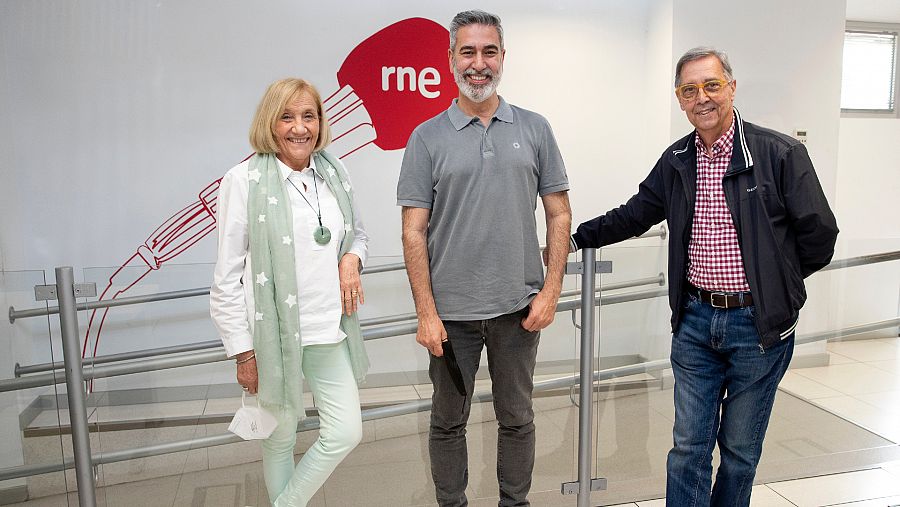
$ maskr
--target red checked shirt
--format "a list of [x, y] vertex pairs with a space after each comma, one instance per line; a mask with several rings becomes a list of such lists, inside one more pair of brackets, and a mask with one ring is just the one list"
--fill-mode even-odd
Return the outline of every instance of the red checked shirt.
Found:
[[729, 166], [732, 157], [735, 126], [733, 121], [728, 131], [714, 142], [709, 156], [699, 135], [694, 136], [697, 150], [697, 184], [695, 210], [689, 246], [689, 262], [687, 278], [690, 283], [705, 290], [732, 292], [749, 291], [736, 232], [731, 215], [727, 207], [722, 182], [725, 173]]

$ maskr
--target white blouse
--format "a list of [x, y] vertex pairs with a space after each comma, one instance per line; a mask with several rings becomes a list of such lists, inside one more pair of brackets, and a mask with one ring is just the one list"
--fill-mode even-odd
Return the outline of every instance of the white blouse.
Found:
[[[338, 265], [339, 247], [345, 235], [344, 222], [337, 200], [323, 178], [315, 172], [315, 165], [311, 157], [309, 168], [296, 172], [277, 160], [291, 205], [293, 219], [293, 243], [295, 254], [298, 292], [297, 307], [302, 345], [340, 342], [345, 336], [339, 327], [342, 309]], [[252, 332], [254, 309], [253, 284], [254, 277], [249, 248], [249, 230], [247, 225], [249, 180], [249, 161], [245, 161], [228, 171], [221, 180], [217, 198], [218, 254], [210, 296], [211, 316], [229, 357], [253, 349]], [[353, 202], [353, 216], [354, 240], [348, 252], [358, 255], [364, 266], [367, 259], [367, 238], [357, 205]], [[318, 225], [316, 191], [321, 209], [322, 222], [332, 233], [332, 240], [324, 246], [314, 242], [313, 231]], [[292, 241], [289, 236], [283, 241]], [[304, 201], [301, 191], [309, 203]]]

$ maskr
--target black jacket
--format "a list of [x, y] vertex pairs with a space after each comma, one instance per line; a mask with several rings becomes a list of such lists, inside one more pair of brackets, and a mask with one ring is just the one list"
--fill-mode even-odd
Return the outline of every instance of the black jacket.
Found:
[[[756, 309], [756, 326], [765, 348], [792, 336], [806, 295], [803, 279], [828, 264], [833, 254], [838, 228], [804, 145], [791, 137], [745, 122], [735, 109], [735, 137], [731, 163], [723, 178], [724, 195], [736, 229], [747, 279]], [[635, 195], [623, 205], [580, 225], [572, 238], [577, 248], [598, 247], [615, 243], [644, 233], [665, 218], [670, 228], [669, 251], [669, 297], [672, 310], [672, 330], [676, 330], [681, 318], [696, 190], [696, 159], [695, 132], [671, 145], [662, 155]]]

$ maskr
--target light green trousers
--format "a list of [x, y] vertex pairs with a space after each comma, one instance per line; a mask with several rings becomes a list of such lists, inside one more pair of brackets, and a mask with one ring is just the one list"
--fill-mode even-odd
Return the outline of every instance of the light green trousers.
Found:
[[297, 417], [290, 413], [278, 416], [278, 426], [271, 436], [262, 442], [263, 454], [264, 476], [270, 499], [275, 507], [304, 507], [324, 483], [337, 466], [362, 439], [362, 425], [358, 389], [353, 374], [346, 339], [336, 344], [304, 346], [302, 361], [302, 371], [313, 395], [320, 419], [319, 438], [303, 455], [299, 463], [294, 467], [293, 453], [296, 441]]

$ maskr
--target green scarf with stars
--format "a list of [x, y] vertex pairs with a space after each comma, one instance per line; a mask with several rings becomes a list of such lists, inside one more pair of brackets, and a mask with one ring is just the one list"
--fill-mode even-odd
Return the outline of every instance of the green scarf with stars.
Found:
[[[293, 219], [287, 189], [274, 154], [254, 154], [249, 163], [248, 223], [252, 278], [243, 283], [253, 283], [255, 308], [255, 315], [250, 317], [253, 330], [253, 340], [259, 381], [258, 398], [261, 406], [273, 412], [292, 410], [301, 420], [305, 415], [302, 399], [301, 365], [302, 353], [297, 296], [298, 292], [296, 272], [298, 268], [294, 254]], [[344, 233], [336, 263], [350, 249], [354, 239], [352, 200], [351, 186], [341, 164], [331, 155], [324, 151], [313, 153], [317, 173], [323, 177], [337, 200], [344, 219]], [[346, 335], [354, 374], [358, 383], [364, 380], [369, 364], [362, 339], [357, 313], [350, 316], [342, 314], [340, 327]], [[340, 234], [334, 231], [332, 241], [336, 241]]]

